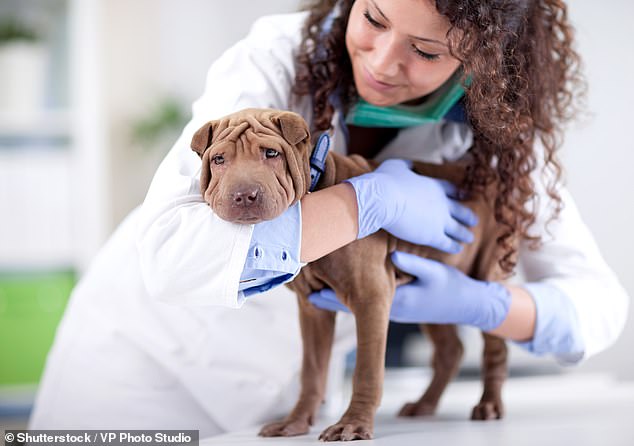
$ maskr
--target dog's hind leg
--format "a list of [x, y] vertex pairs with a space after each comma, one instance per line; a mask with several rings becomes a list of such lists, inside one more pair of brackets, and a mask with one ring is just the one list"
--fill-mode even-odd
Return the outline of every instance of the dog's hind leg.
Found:
[[505, 341], [498, 337], [483, 332], [484, 344], [482, 371], [482, 376], [484, 389], [480, 402], [472, 409], [471, 420], [484, 420], [499, 419], [503, 417], [504, 413], [504, 409], [501, 396], [502, 386], [506, 379], [508, 373], [507, 360], [507, 347]]
[[301, 376], [301, 392], [298, 400], [294, 408], [284, 420], [265, 425], [258, 434], [265, 437], [282, 436], [294, 436], [308, 433], [323, 399], [326, 386], [328, 367], [333, 342], [335, 319], [335, 313], [316, 308], [308, 301], [307, 296], [298, 296], [299, 303], [300, 323], [303, 345], [303, 358]]
[[415, 402], [406, 403], [399, 412], [398, 416], [410, 417], [430, 415], [434, 414], [440, 399], [444, 391], [451, 380], [458, 372], [464, 349], [457, 333], [457, 327], [454, 325], [446, 325], [429, 324], [422, 326], [423, 331], [432, 342], [434, 349], [432, 360], [432, 364], [433, 374], [432, 379], [426, 390], [419, 400]]
[[[473, 409], [471, 415], [471, 420], [484, 420], [499, 419], [503, 417], [504, 411], [501, 392], [508, 373], [508, 352], [505, 340], [496, 336], [486, 333], [482, 333], [484, 344], [481, 369], [483, 385], [483, 391], [480, 401]], [[507, 273], [503, 270], [498, 260], [504, 256], [504, 250], [497, 242], [497, 237], [489, 237], [486, 242], [480, 249], [478, 257], [474, 263], [475, 268], [471, 275], [479, 280], [498, 281], [506, 277]], [[518, 240], [511, 241], [516, 244]]]

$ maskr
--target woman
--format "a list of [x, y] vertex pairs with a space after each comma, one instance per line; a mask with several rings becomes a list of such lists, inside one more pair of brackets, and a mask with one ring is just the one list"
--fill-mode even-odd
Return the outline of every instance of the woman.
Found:
[[[558, 0], [511, 1], [345, 0], [316, 2], [309, 12], [259, 19], [248, 36], [225, 53], [209, 70], [206, 91], [193, 107], [194, 117], [157, 171], [143, 206], [131, 214], [110, 239], [74, 292], [51, 351], [30, 425], [32, 429], [168, 429], [200, 429], [201, 437], [262, 422], [287, 411], [292, 403], [301, 354], [294, 298], [284, 287], [274, 287], [296, 275], [302, 264], [382, 228], [402, 238], [453, 252], [470, 239], [469, 227], [477, 222], [439, 182], [410, 173], [405, 162], [388, 161], [378, 171], [309, 195], [276, 220], [252, 226], [228, 224], [213, 214], [201, 199], [199, 188], [200, 161], [189, 147], [191, 136], [205, 122], [249, 106], [296, 110], [310, 122], [315, 134], [330, 130], [335, 150], [385, 158], [405, 157], [439, 162], [466, 157], [471, 167], [463, 188], [471, 192], [496, 179], [502, 185], [495, 203], [496, 217], [508, 230], [502, 245], [515, 235], [524, 238], [519, 250], [504, 259], [509, 266], [517, 254], [527, 282], [516, 286], [477, 282], [445, 266], [410, 256], [395, 256], [394, 262], [420, 279], [397, 290], [392, 316], [398, 320], [471, 324], [520, 343], [535, 354], [551, 353], [561, 361], [575, 363], [608, 347], [622, 330], [628, 297], [601, 256], [566, 190], [558, 184], [560, 168], [555, 155], [561, 135], [561, 126], [570, 116], [579, 80], [565, 6]], [[354, 341], [344, 325], [337, 336], [335, 355], [343, 353]], [[312, 298], [321, 307], [339, 308], [336, 300], [326, 292]], [[430, 197], [424, 207], [410, 197]]]

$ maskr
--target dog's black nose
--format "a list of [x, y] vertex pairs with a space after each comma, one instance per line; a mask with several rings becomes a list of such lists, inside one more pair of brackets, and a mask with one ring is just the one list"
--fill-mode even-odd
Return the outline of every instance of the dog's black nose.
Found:
[[256, 204], [259, 200], [259, 187], [255, 186], [247, 186], [239, 189], [233, 192], [232, 197], [233, 205], [247, 207]]

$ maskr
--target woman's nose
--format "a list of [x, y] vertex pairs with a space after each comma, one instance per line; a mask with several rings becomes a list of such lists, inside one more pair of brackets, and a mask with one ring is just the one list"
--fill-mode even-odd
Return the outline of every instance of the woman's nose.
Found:
[[402, 65], [400, 45], [396, 42], [394, 38], [387, 35], [377, 39], [373, 49], [369, 58], [370, 66], [373, 75], [377, 76], [379, 81], [388, 82], [397, 76]]

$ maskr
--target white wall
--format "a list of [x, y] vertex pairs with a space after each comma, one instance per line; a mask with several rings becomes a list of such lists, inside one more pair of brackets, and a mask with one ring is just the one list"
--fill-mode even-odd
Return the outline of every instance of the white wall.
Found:
[[[161, 152], [148, 156], [132, 148], [125, 136], [129, 119], [143, 111], [159, 92], [177, 93], [189, 103], [201, 93], [208, 65], [226, 48], [245, 34], [253, 20], [262, 14], [291, 11], [297, 8], [298, 0], [270, 0], [266, 2], [243, 0], [224, 1], [214, 0], [109, 0], [104, 3], [107, 32], [104, 37], [111, 147], [111, 171], [114, 197], [112, 224], [118, 222], [130, 209], [141, 201]], [[584, 58], [589, 87], [588, 107], [589, 115], [571, 129], [565, 144], [564, 158], [569, 186], [606, 259], [615, 270], [630, 294], [634, 296], [634, 275], [630, 270], [629, 258], [634, 249], [634, 201], [630, 195], [634, 190], [634, 140], [628, 135], [633, 126], [630, 112], [634, 103], [634, 92], [630, 80], [634, 71], [634, 28], [631, 23], [634, 18], [634, 3], [629, 0], [608, 0], [604, 2], [570, 1], [570, 15], [578, 30], [578, 47]], [[578, 370], [609, 370], [634, 380], [634, 363], [629, 345], [634, 345], [634, 306], [626, 332], [614, 348], [589, 361]]]
[[235, 0], [228, 2], [217, 0], [101, 0], [104, 11], [104, 24], [103, 49], [105, 60], [104, 66], [107, 71], [105, 85], [107, 99], [113, 195], [111, 226], [115, 225], [134, 207], [142, 201], [154, 171], [162, 157], [173, 141], [164, 141], [162, 146], [150, 152], [130, 144], [130, 122], [147, 112], [159, 98], [167, 94], [179, 97], [184, 104], [191, 104], [202, 92], [208, 67], [226, 49], [245, 35], [254, 20], [262, 15], [296, 11], [299, 4], [298, 0], [273, 0], [265, 1]]
[[[595, 236], [605, 258], [615, 271], [630, 295], [634, 297], [634, 277], [631, 258], [634, 251], [634, 182], [634, 141], [630, 133], [634, 127], [632, 119], [632, 105], [634, 101], [634, 89], [632, 83], [634, 44], [634, 3], [630, 0], [609, 0], [601, 3], [584, 1], [569, 2], [571, 19], [577, 28], [579, 49], [585, 61], [585, 70], [589, 86], [588, 105], [589, 116], [572, 128], [565, 143], [564, 160], [568, 173], [569, 187], [585, 220]], [[634, 362], [631, 354], [634, 343], [634, 305], [630, 305], [629, 320], [624, 334], [613, 348], [588, 361], [580, 370], [610, 370], [625, 378], [634, 379]]]

